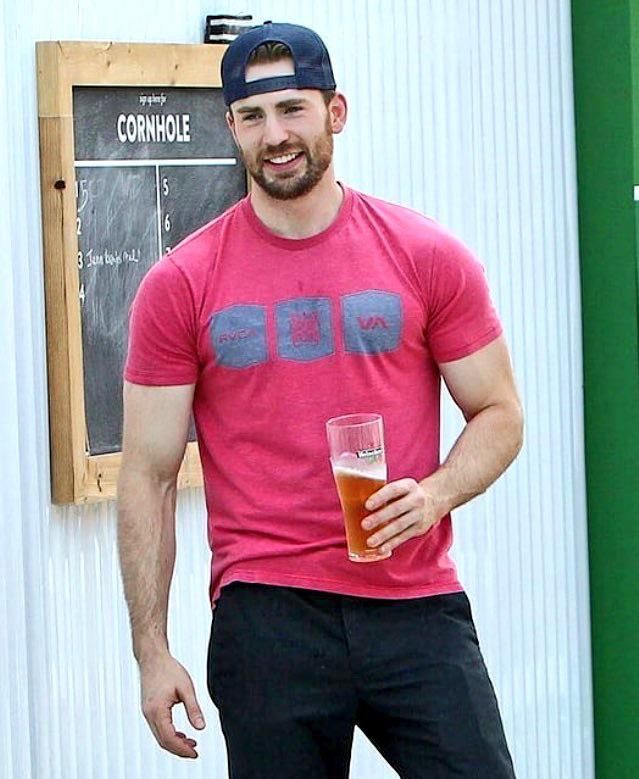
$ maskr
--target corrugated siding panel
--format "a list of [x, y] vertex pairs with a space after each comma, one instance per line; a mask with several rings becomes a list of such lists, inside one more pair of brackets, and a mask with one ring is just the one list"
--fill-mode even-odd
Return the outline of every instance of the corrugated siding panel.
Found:
[[[29, 776], [32, 735], [29, 723], [29, 694], [26, 656], [27, 634], [25, 600], [25, 576], [23, 567], [24, 533], [22, 521], [24, 507], [20, 490], [19, 439], [15, 416], [20, 396], [17, 374], [16, 333], [16, 302], [13, 290], [13, 274], [11, 266], [6, 260], [14, 248], [10, 213], [3, 202], [0, 208], [0, 233], [3, 237], [3, 257], [0, 261], [0, 311], [4, 312], [0, 325], [0, 569], [0, 681], [0, 777]], [[5, 187], [11, 187], [10, 168], [12, 132], [4, 118], [0, 123], [0, 179]], [[5, 85], [10, 73], [8, 52], [4, 47], [0, 53], [0, 85]], [[8, 116], [11, 104], [4, 88], [0, 93], [0, 117]], [[5, 7], [0, 5], [0, 30], [5, 28]]]
[[[571, 87], [569, 6], [502, 2], [470, 5], [472, 124], [476, 228], [461, 231], [484, 259], [511, 346], [527, 413], [527, 446], [513, 470], [485, 499], [458, 513], [457, 555], [473, 598], [488, 665], [497, 671], [495, 679], [522, 776], [592, 776], [585, 500], [584, 495], [579, 292]], [[488, 556], [490, 568], [486, 582], [484, 564]], [[448, 429], [454, 429], [451, 414]]]
[[[569, 0], [377, 0], [318, 0], [311, 4], [275, 0], [250, 4], [254, 18], [297, 21], [315, 27], [328, 42], [339, 84], [350, 100], [349, 126], [336, 144], [338, 175], [352, 186], [431, 214], [467, 241], [483, 259], [511, 347], [527, 413], [527, 447], [512, 470], [488, 494], [457, 514], [456, 558], [472, 600], [485, 655], [496, 686], [520, 779], [589, 779], [593, 776], [587, 568], [585, 528], [580, 334]], [[180, 495], [178, 510], [178, 557], [170, 620], [172, 649], [192, 674], [209, 722], [197, 764], [181, 762], [158, 750], [138, 710], [138, 684], [117, 568], [114, 506], [50, 509], [34, 59], [35, 39], [95, 39], [197, 42], [207, 13], [243, 11], [243, 2], [132, 4], [121, 0], [90, 7], [65, 0], [3, 4], [0, 106], [10, 121], [0, 123], [0, 160], [5, 184], [0, 220], [6, 250], [0, 268], [2, 374], [0, 378], [3, 531], [0, 555], [5, 573], [0, 614], [7, 628], [0, 640], [0, 660], [11, 675], [1, 680], [1, 775], [37, 779], [107, 779], [226, 776], [223, 742], [206, 690], [204, 667], [209, 615], [206, 597], [208, 570], [203, 500], [198, 490]], [[354, 747], [353, 778], [394, 776], [360, 736]], [[445, 411], [445, 444], [460, 430], [460, 417], [449, 404]]]

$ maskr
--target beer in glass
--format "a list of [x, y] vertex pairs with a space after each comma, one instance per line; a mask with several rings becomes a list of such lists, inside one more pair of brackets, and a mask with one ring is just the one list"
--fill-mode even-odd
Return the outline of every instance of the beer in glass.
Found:
[[330, 419], [327, 423], [327, 432], [332, 469], [344, 517], [349, 560], [356, 562], [368, 562], [386, 559], [391, 553], [382, 554], [379, 550], [368, 546], [367, 539], [378, 529], [367, 531], [362, 528], [361, 522], [368, 513], [364, 506], [366, 500], [387, 482], [387, 472], [384, 445], [383, 423], [381, 415], [361, 413], [347, 415]]

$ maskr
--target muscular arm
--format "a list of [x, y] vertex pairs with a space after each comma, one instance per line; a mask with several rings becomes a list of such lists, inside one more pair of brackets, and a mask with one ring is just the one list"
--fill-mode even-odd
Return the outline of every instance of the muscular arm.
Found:
[[467, 423], [442, 466], [421, 484], [438, 497], [442, 516], [485, 491], [508, 467], [521, 449], [523, 438], [523, 415], [514, 380], [509, 355], [502, 337], [475, 354], [461, 360], [439, 365], [442, 376], [452, 397], [464, 415]]
[[201, 715], [188, 673], [170, 656], [167, 637], [167, 617], [169, 593], [175, 558], [175, 512], [177, 476], [185, 450], [194, 385], [169, 387], [149, 387], [124, 383], [124, 420], [122, 462], [118, 486], [118, 547], [123, 584], [130, 617], [134, 653], [140, 667], [143, 711], [157, 740], [166, 749], [184, 757], [195, 757], [194, 741], [174, 731], [170, 709], [178, 702], [184, 702], [192, 724], [197, 727]]
[[190, 407], [193, 391], [192, 386], [166, 387], [145, 387], [126, 383], [124, 390], [124, 421], [122, 463], [118, 485], [118, 545], [123, 582], [131, 623], [134, 653], [139, 662], [147, 652], [168, 651], [166, 629], [168, 598], [175, 557], [175, 507], [177, 474], [185, 451]]
[[413, 479], [403, 479], [386, 485], [367, 501], [367, 508], [373, 513], [362, 523], [368, 529], [389, 523], [369, 538], [368, 545], [392, 549], [410, 538], [424, 534], [447, 513], [483, 492], [506, 470], [521, 448], [523, 437], [523, 416], [513, 376], [509, 355], [503, 338], [498, 338], [486, 347], [465, 358], [438, 366], [451, 395], [466, 419], [466, 425], [445, 461], [435, 472], [418, 483]]

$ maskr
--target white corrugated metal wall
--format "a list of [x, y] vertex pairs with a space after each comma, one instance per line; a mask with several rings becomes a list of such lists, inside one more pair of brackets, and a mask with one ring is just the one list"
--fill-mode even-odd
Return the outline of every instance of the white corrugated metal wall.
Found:
[[[339, 84], [350, 99], [348, 131], [337, 140], [337, 172], [351, 185], [429, 213], [463, 237], [482, 257], [508, 334], [527, 412], [527, 446], [514, 467], [488, 494], [456, 514], [456, 557], [472, 600], [486, 658], [493, 675], [520, 779], [592, 779], [593, 764], [581, 382], [581, 363], [569, 0], [331, 0], [204, 4], [164, 0], [91, 4], [71, 0], [2, 2], [0, 73], [0, 231], [6, 242], [0, 262], [0, 481], [2, 582], [0, 656], [0, 775], [20, 779], [105, 779], [226, 776], [223, 745], [205, 687], [204, 656], [208, 631], [207, 570], [203, 501], [197, 490], [180, 495], [178, 563], [172, 597], [171, 631], [173, 651], [192, 672], [209, 720], [198, 764], [182, 763], [157, 749], [138, 711], [137, 675], [131, 657], [126, 616], [117, 572], [114, 505], [66, 510], [50, 507], [34, 41], [51, 39], [198, 42], [206, 13], [250, 10], [256, 18], [296, 21], [315, 27], [328, 42]], [[352, 777], [393, 776], [362, 738], [356, 739]], [[449, 405], [445, 412], [445, 437], [448, 444], [460, 428], [460, 418]]]

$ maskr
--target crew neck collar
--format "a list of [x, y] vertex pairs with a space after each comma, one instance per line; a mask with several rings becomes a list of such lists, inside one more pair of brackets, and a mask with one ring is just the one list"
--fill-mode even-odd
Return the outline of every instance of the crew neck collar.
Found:
[[343, 199], [335, 219], [323, 230], [315, 235], [300, 239], [286, 237], [278, 234], [269, 229], [260, 219], [255, 212], [251, 202], [250, 195], [246, 197], [242, 203], [242, 211], [250, 226], [261, 238], [278, 247], [289, 250], [303, 250], [323, 242], [340, 230], [349, 218], [352, 207], [353, 196], [351, 190], [338, 182], [343, 192]]

